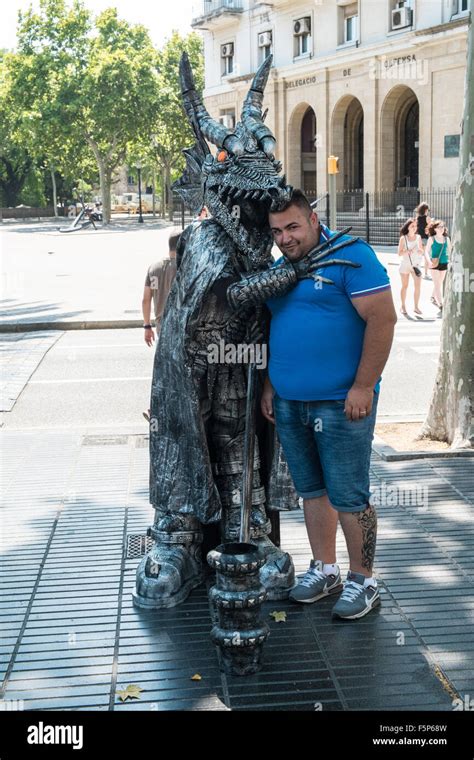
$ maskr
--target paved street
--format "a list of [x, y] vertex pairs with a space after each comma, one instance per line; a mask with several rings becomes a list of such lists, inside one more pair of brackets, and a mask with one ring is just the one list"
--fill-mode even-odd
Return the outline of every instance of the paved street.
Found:
[[[146, 430], [146, 423], [141, 413], [148, 408], [152, 370], [153, 349], [147, 347], [143, 339], [143, 329], [67, 331], [60, 334], [60, 338], [48, 352], [11, 412], [3, 418], [8, 429], [81, 428], [114, 427], [131, 426], [135, 429]], [[26, 351], [27, 347], [18, 350]]]
[[[140, 304], [146, 268], [153, 259], [165, 255], [170, 227], [160, 221], [147, 220], [142, 226], [133, 219], [116, 222], [107, 232], [86, 230], [67, 235], [57, 232], [55, 223], [4, 224], [1, 229], [3, 248], [3, 296], [0, 325], [38, 322], [61, 327], [65, 323], [82, 323], [141, 324]], [[9, 359], [2, 381], [6, 402], [4, 408], [12, 408], [12, 394], [20, 392], [29, 377], [34, 385], [25, 391], [25, 400], [34, 398], [33, 387], [40, 394], [42, 414], [47, 419], [50, 406], [66, 409], [67, 417], [60, 418], [86, 425], [85, 408], [92, 410], [97, 424], [134, 424], [148, 393], [147, 380], [151, 375], [151, 353], [143, 343], [140, 330], [76, 331], [39, 339], [33, 352], [35, 337], [18, 334], [1, 336], [0, 342]], [[438, 312], [430, 303], [431, 282], [423, 280], [421, 303], [424, 317], [416, 320], [411, 310], [408, 318], [399, 315], [394, 346], [384, 374], [378, 421], [403, 419], [422, 420], [427, 410], [436, 372], [441, 322]], [[399, 307], [398, 256], [389, 247], [378, 254], [390, 274], [397, 311]], [[35, 427], [27, 402], [6, 420], [7, 426]], [[32, 366], [41, 361], [41, 345], [48, 353], [38, 372], [31, 378]]]
[[48, 221], [39, 223], [3, 224], [0, 228], [2, 243], [2, 305], [0, 325], [16, 323], [87, 322], [103, 320], [141, 320], [140, 302], [147, 267], [167, 252], [169, 225], [158, 220], [149, 219], [146, 224], [141, 225], [134, 218], [116, 221], [108, 229], [88, 229], [69, 234], [62, 234], [56, 229], [61, 222]]

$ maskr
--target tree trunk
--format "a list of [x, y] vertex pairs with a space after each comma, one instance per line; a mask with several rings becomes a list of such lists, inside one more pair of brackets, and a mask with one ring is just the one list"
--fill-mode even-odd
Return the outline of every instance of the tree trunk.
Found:
[[163, 219], [166, 218], [166, 178], [165, 171], [166, 170], [162, 169], [161, 193], [161, 216]]
[[468, 33], [468, 48], [463, 121], [461, 131], [460, 160], [460, 178], [455, 201], [452, 242], [453, 247], [449, 269], [445, 282], [445, 294], [439, 365], [429, 411], [420, 436], [448, 442], [452, 448], [472, 448], [474, 440], [473, 419], [474, 404], [473, 381], [474, 319], [472, 304], [474, 289], [474, 214], [474, 71], [473, 26], [471, 22]]
[[111, 177], [112, 171], [107, 167], [104, 159], [99, 150], [97, 143], [91, 137], [87, 136], [87, 140], [93, 152], [98, 167], [102, 205], [103, 221], [103, 225], [105, 226], [109, 224], [111, 219]]
[[50, 167], [51, 178], [52, 182], [53, 200], [53, 204], [54, 214], [55, 218], [58, 218], [57, 203], [57, 189], [55, 175], [55, 171], [54, 167]]
[[166, 189], [168, 200], [168, 218], [171, 223], [173, 220], [173, 198], [171, 184], [171, 171], [169, 166], [167, 164], [165, 172], [166, 185]]

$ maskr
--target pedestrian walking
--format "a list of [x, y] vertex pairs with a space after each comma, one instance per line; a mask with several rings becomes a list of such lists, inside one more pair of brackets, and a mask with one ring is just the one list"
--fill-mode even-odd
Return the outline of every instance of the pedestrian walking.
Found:
[[151, 304], [153, 300], [156, 333], [158, 337], [162, 317], [168, 295], [172, 284], [176, 274], [176, 248], [179, 237], [178, 233], [169, 236], [169, 255], [151, 265], [148, 269], [145, 281], [142, 303], [142, 311], [144, 322], [144, 339], [148, 346], [152, 346], [155, 339], [155, 335], [151, 321]]
[[419, 303], [421, 288], [421, 268], [424, 258], [424, 254], [421, 236], [417, 232], [417, 221], [414, 219], [410, 219], [401, 227], [398, 249], [398, 253], [401, 258], [399, 270], [402, 285], [400, 294], [401, 298], [401, 313], [406, 317], [408, 313], [406, 307], [406, 299], [410, 278], [413, 278], [414, 288], [414, 312], [419, 316], [423, 315], [419, 307]]
[[431, 279], [429, 272], [431, 269], [429, 258], [426, 254], [426, 247], [428, 240], [428, 226], [431, 221], [429, 214], [430, 209], [427, 203], [421, 202], [414, 211], [417, 227], [417, 233], [421, 239], [423, 248], [424, 264], [424, 279]]
[[[305, 275], [291, 291], [266, 302], [271, 311], [269, 375], [266, 380], [261, 401], [262, 414], [274, 423], [298, 494], [303, 499], [305, 522], [313, 557], [307, 572], [289, 594], [294, 602], [310, 603], [342, 590], [342, 581], [336, 554], [336, 528], [340, 520], [349, 554], [350, 568], [342, 592], [332, 611], [332, 615], [347, 619], [361, 618], [380, 603], [377, 582], [373, 574], [377, 524], [376, 512], [370, 501], [369, 468], [381, 372], [389, 355], [396, 317], [387, 273], [370, 246], [362, 240], [342, 236], [341, 241], [352, 240], [337, 257], [357, 266], [345, 266], [343, 260], [313, 274], [327, 278], [316, 281]], [[276, 268], [286, 260], [297, 270], [303, 265], [306, 254], [333, 234], [322, 224], [301, 191], [294, 191], [288, 206], [268, 216], [275, 241], [284, 257], [275, 263]]]
[[[179, 235], [171, 234], [169, 238], [169, 256], [156, 262], [149, 267], [146, 276], [142, 301], [142, 311], [144, 323], [144, 339], [147, 345], [151, 347], [155, 340], [155, 335], [151, 321], [151, 305], [153, 300], [156, 335], [158, 337], [161, 325], [161, 321], [166, 303], [167, 298], [176, 274], [176, 251]], [[142, 414], [149, 423], [150, 417], [149, 410]]]
[[429, 238], [426, 251], [431, 261], [431, 268], [433, 279], [433, 292], [431, 298], [432, 303], [441, 310], [443, 306], [443, 296], [444, 282], [446, 275], [451, 249], [451, 242], [444, 221], [438, 219], [432, 221], [428, 228], [429, 234]]

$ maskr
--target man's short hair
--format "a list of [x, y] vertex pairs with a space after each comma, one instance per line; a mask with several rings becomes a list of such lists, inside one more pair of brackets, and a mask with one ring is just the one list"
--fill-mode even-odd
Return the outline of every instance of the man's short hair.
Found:
[[169, 238], [169, 251], [176, 251], [177, 245], [180, 235], [181, 234], [171, 234]]
[[308, 216], [312, 214], [314, 210], [308, 200], [304, 193], [301, 189], [293, 189], [290, 199], [280, 206], [274, 212], [272, 209], [271, 213], [280, 213], [285, 211], [292, 206], [296, 206], [304, 212], [306, 212]]

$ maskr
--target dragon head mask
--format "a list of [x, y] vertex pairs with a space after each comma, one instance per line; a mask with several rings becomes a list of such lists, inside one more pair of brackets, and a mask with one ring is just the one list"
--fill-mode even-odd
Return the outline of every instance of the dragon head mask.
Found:
[[[204, 106], [195, 88], [194, 79], [187, 54], [183, 53], [180, 64], [180, 78], [183, 102], [187, 116], [193, 128], [197, 141], [193, 148], [185, 150], [186, 168], [181, 178], [174, 184], [174, 188], [196, 214], [205, 204], [214, 219], [225, 229], [236, 245], [240, 253], [247, 255], [256, 267], [263, 261], [271, 245], [271, 234], [268, 224], [269, 209], [276, 210], [290, 198], [292, 188], [286, 185], [285, 177], [281, 175], [281, 165], [274, 155], [276, 141], [270, 129], [265, 125], [262, 110], [263, 95], [272, 61], [271, 55], [266, 59], [256, 73], [243, 105], [240, 120], [232, 130], [211, 117]], [[216, 155], [212, 155], [206, 140], [218, 148]]]

